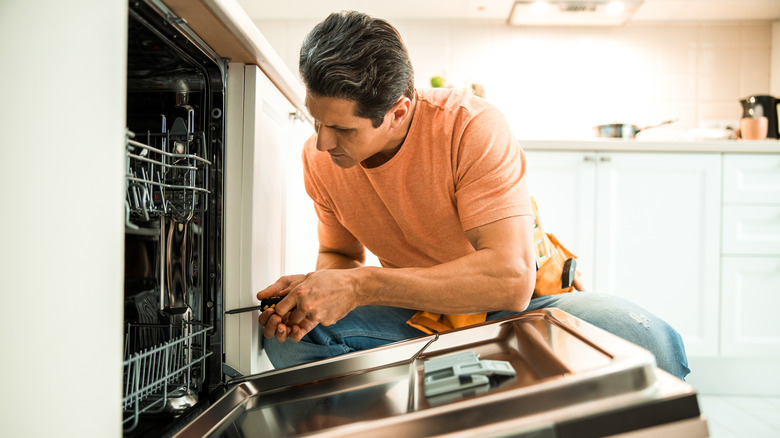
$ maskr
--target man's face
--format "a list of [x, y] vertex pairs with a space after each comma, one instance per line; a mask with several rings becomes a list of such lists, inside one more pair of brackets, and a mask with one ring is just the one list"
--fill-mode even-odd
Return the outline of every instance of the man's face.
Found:
[[344, 168], [350, 168], [372, 157], [366, 164], [371, 167], [371, 162], [382, 156], [373, 156], [396, 149], [398, 145], [393, 145], [389, 133], [389, 124], [387, 115], [383, 124], [377, 128], [373, 127], [370, 119], [359, 117], [354, 114], [355, 103], [349, 100], [315, 95], [307, 92], [306, 99], [306, 105], [311, 115], [315, 120], [315, 130], [317, 134], [316, 148], [320, 151], [329, 153], [333, 162], [338, 166]]

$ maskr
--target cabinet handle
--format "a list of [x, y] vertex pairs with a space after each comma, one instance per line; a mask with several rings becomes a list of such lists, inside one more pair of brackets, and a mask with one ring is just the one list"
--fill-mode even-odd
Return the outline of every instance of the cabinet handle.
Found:
[[590, 155], [587, 155], [583, 158], [585, 162], [594, 162], [595, 160], [595, 158], [594, 157]]
[[607, 156], [601, 156], [600, 159], [601, 162], [609, 162], [611, 161], [611, 157]]
[[304, 118], [300, 111], [296, 110], [294, 111], [289, 112], [288, 117], [290, 120], [297, 121], [302, 121], [305, 119]]

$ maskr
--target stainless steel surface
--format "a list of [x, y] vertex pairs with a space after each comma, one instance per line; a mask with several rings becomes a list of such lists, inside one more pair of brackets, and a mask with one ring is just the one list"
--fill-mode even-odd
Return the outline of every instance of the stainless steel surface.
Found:
[[168, 224], [167, 240], [165, 241], [164, 256], [166, 263], [164, 271], [167, 275], [162, 289], [165, 293], [161, 299], [161, 312], [170, 315], [178, 315], [188, 312], [189, 306], [188, 293], [191, 289], [192, 279], [190, 275], [189, 268], [192, 264], [194, 238], [192, 232], [192, 221], [180, 222], [172, 218]]
[[[655, 403], [664, 398], [685, 397], [695, 394], [690, 386], [657, 370], [653, 357], [649, 352], [556, 309], [545, 309], [478, 326], [411, 340], [379, 348], [245, 378], [203, 414], [180, 432], [179, 436], [206, 436], [223, 437], [268, 436], [430, 436], [481, 430], [491, 432], [481, 436], [503, 435], [509, 430], [519, 437], [522, 432], [551, 427], [549, 413], [556, 412], [556, 421]], [[442, 404], [431, 403], [423, 394], [423, 369], [425, 361], [448, 354], [472, 349], [481, 359], [508, 361], [516, 372], [516, 378], [480, 394], [468, 394]], [[693, 406], [686, 400], [685, 416], [698, 416], [694, 395]], [[524, 420], [523, 430], [499, 426]]]
[[636, 125], [623, 123], [615, 123], [599, 125], [593, 128], [594, 133], [596, 137], [607, 138], [635, 138], [638, 133], [645, 130], [658, 127], [675, 122], [677, 120], [667, 120], [655, 125], [648, 126], [640, 128]]
[[166, 405], [164, 409], [167, 412], [179, 413], [195, 405], [198, 401], [198, 395], [191, 389], [185, 386], [181, 386], [173, 391], [166, 399]]

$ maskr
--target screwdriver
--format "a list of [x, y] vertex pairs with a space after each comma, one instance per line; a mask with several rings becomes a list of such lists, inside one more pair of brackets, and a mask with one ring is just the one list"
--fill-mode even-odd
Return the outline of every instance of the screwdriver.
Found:
[[269, 308], [274, 308], [276, 304], [280, 302], [284, 297], [274, 297], [270, 298], [263, 299], [259, 305], [234, 309], [223, 312], [226, 314], [231, 314], [242, 313], [257, 310], [261, 310], [263, 311]]

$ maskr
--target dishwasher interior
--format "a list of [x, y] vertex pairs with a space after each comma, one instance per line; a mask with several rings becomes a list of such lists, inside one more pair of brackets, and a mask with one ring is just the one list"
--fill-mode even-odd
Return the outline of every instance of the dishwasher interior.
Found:
[[127, 436], [143, 435], [153, 430], [156, 435], [173, 421], [203, 404], [207, 394], [221, 383], [222, 211], [222, 168], [224, 140], [225, 63], [187, 30], [185, 21], [175, 18], [159, 1], [130, 2], [128, 27], [125, 240], [123, 410], [123, 428]]

